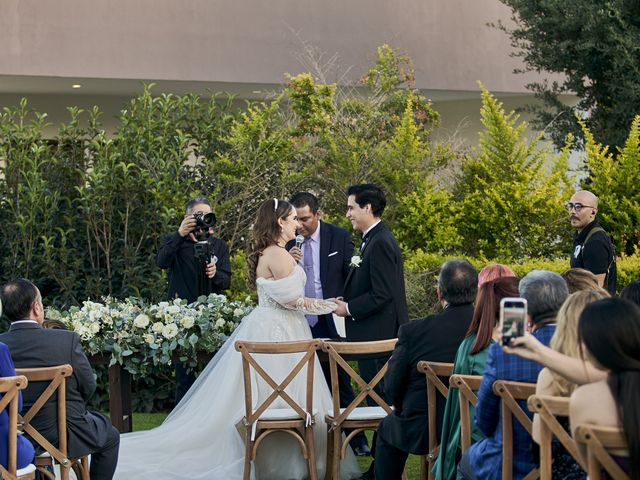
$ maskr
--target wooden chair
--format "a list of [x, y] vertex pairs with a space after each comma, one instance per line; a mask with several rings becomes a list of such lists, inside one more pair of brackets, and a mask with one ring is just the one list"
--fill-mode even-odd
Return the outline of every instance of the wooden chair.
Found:
[[586, 445], [587, 456], [587, 471], [590, 480], [601, 480], [603, 468], [613, 480], [630, 480], [629, 474], [625, 473], [612, 457], [608, 450], [627, 450], [627, 444], [622, 430], [618, 428], [604, 427], [588, 424], [578, 425], [575, 434], [575, 439], [577, 443]]
[[17, 446], [18, 424], [19, 391], [24, 389], [29, 382], [25, 376], [0, 377], [0, 393], [2, 393], [2, 399], [0, 399], [0, 411], [4, 411], [8, 407], [8, 414], [9, 418], [7, 444], [8, 449], [7, 462], [7, 469], [0, 465], [0, 478], [11, 480], [30, 480], [35, 478], [36, 467], [31, 464], [21, 469], [17, 469]]
[[[513, 476], [513, 425], [512, 421], [514, 416], [531, 436], [532, 430], [532, 421], [527, 415], [517, 402], [517, 400], [525, 400], [535, 393], [536, 384], [529, 383], [498, 380], [493, 383], [493, 392], [501, 398], [502, 422], [503, 445], [502, 450], [502, 480], [510, 480]], [[533, 480], [539, 478], [539, 469], [535, 468], [525, 476], [523, 480]]]
[[[316, 413], [313, 409], [313, 387], [315, 354], [321, 343], [318, 339], [308, 341], [282, 342], [252, 342], [236, 341], [235, 347], [242, 355], [245, 396], [245, 416], [242, 420], [245, 430], [245, 445], [244, 480], [249, 480], [251, 473], [251, 462], [255, 459], [259, 445], [268, 435], [276, 431], [288, 432], [299, 442], [303, 456], [307, 461], [310, 480], [317, 480], [313, 428]], [[294, 364], [284, 380], [278, 384], [259, 363], [254, 354], [280, 355], [285, 354], [302, 354], [300, 359]], [[298, 376], [306, 365], [306, 390], [304, 406], [300, 404], [286, 392], [286, 388]], [[260, 403], [254, 408], [254, 398], [252, 389], [256, 378], [253, 372], [257, 374], [258, 381], [265, 381], [272, 391], [264, 400], [257, 399]], [[281, 399], [289, 407], [281, 408], [269, 408], [277, 399]]]
[[[36, 457], [35, 466], [44, 478], [55, 480], [55, 475], [51, 473], [55, 463], [59, 464], [61, 479], [69, 480], [69, 473], [72, 468], [78, 480], [89, 480], [89, 468], [87, 456], [76, 459], [68, 458], [67, 446], [66, 397], [66, 378], [72, 374], [73, 370], [71, 364], [39, 368], [22, 368], [16, 369], [17, 373], [26, 377], [31, 385], [37, 382], [50, 382], [31, 407], [20, 419], [24, 433], [28, 434], [32, 441], [43, 449], [45, 453]], [[50, 442], [32, 425], [32, 421], [45, 404], [56, 393], [57, 405], [57, 418], [58, 444], [56, 447]]]
[[[376, 354], [391, 353], [398, 339], [390, 339], [381, 341], [361, 342], [323, 342], [322, 350], [328, 355], [331, 375], [331, 386], [333, 405], [333, 411], [325, 416], [325, 420], [328, 426], [327, 465], [326, 480], [340, 479], [340, 462], [345, 457], [349, 442], [355, 435], [365, 430], [376, 430], [381, 420], [392, 412], [392, 407], [373, 389], [382, 379], [388, 368], [387, 362], [369, 383], [365, 382], [353, 369], [342, 356], [349, 355], [352, 359], [367, 354]], [[359, 386], [360, 390], [352, 402], [344, 408], [340, 408], [340, 396], [338, 378], [338, 367], [344, 369], [351, 379]], [[366, 397], [371, 397], [377, 405], [364, 407], [359, 406]], [[343, 428], [351, 430], [343, 442], [342, 435]]]
[[563, 397], [540, 395], [532, 395], [528, 400], [527, 404], [530, 411], [538, 415], [540, 420], [540, 476], [541, 480], [551, 480], [552, 476], [552, 440], [554, 435], [582, 468], [586, 471], [586, 467], [581, 460], [579, 456], [576, 443], [570, 435], [558, 421], [557, 416], [569, 417], [569, 405], [570, 401], [569, 397]]
[[420, 473], [420, 479], [433, 480], [432, 468], [438, 456], [440, 448], [438, 443], [437, 424], [437, 395], [440, 394], [446, 400], [448, 396], [448, 389], [441, 377], [450, 377], [453, 371], [453, 363], [432, 362], [426, 361], [420, 361], [417, 365], [417, 370], [421, 373], [425, 374], [427, 391], [428, 429], [428, 453], [421, 456]]
[[482, 376], [478, 375], [467, 375], [455, 374], [450, 377], [449, 382], [450, 386], [458, 390], [460, 415], [461, 435], [461, 447], [462, 455], [471, 446], [471, 421], [470, 406], [476, 406], [478, 399], [476, 393], [479, 389], [482, 381]]

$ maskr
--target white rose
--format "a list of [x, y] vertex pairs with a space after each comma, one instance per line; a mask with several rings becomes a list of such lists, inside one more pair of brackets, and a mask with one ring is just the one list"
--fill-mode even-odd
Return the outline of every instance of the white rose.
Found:
[[222, 318], [218, 318], [215, 323], [215, 327], [218, 328], [223, 328], [225, 325], [225, 320]]
[[134, 326], [138, 328], [145, 328], [149, 325], [150, 321], [149, 317], [145, 314], [144, 313], [137, 315], [133, 322]]
[[147, 344], [151, 345], [155, 343], [155, 338], [153, 334], [148, 333], [143, 335], [144, 340]]
[[181, 326], [185, 328], [191, 328], [195, 323], [195, 321], [193, 317], [187, 316], [188, 317], [184, 317], [180, 322]]
[[166, 312], [172, 315], [178, 314], [180, 311], [180, 307], [176, 305], [172, 305], [166, 308]]
[[352, 256], [350, 265], [354, 267], [359, 267], [362, 261], [362, 259], [359, 255], [356, 255]]
[[95, 334], [99, 332], [100, 330], [100, 325], [97, 323], [92, 323], [89, 325], [89, 329], [92, 334]]
[[155, 322], [152, 326], [152, 331], [155, 333], [161, 333], [163, 329], [164, 325], [162, 322]]
[[234, 311], [234, 316], [238, 317], [243, 315], [244, 311], [240, 308], [236, 308]]
[[162, 335], [167, 339], [171, 339], [175, 337], [177, 335], [178, 331], [178, 327], [174, 324], [168, 324], [163, 327], [162, 331]]

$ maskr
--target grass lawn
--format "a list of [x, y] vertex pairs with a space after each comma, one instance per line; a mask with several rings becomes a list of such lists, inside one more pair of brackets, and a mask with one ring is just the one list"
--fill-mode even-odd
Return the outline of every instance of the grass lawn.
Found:
[[[166, 413], [134, 413], [133, 418], [133, 430], [138, 431], [147, 430], [160, 425], [167, 415]], [[418, 456], [410, 455], [407, 464], [407, 471], [409, 480], [419, 480], [419, 475], [420, 459]], [[363, 471], [368, 468], [371, 460], [369, 457], [358, 457], [358, 463]], [[371, 444], [372, 432], [366, 432], [370, 444]]]

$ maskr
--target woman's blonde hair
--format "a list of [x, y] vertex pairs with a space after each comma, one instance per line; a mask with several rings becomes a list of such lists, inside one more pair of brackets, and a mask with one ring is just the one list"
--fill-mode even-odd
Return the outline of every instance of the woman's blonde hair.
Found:
[[[556, 321], [556, 329], [550, 343], [550, 347], [555, 350], [568, 356], [575, 358], [582, 358], [581, 355], [580, 343], [578, 337], [578, 321], [582, 312], [587, 305], [610, 296], [608, 292], [600, 287], [594, 289], [578, 291], [569, 295], [557, 314]], [[552, 385], [559, 396], [570, 396], [576, 386], [563, 377], [551, 370], [553, 381]]]

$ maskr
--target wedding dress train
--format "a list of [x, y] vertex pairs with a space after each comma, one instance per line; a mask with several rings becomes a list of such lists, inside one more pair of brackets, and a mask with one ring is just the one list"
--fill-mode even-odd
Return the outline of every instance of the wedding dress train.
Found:
[[[245, 414], [241, 354], [234, 349], [235, 340], [260, 341], [292, 341], [312, 338], [309, 326], [301, 310], [304, 293], [305, 272], [297, 265], [289, 276], [278, 280], [257, 278], [258, 305], [242, 322], [207, 366], [183, 399], [160, 426], [152, 430], [122, 435], [119, 460], [115, 478], [121, 480], [148, 478], [167, 480], [241, 480], [243, 475], [244, 443], [236, 425]], [[289, 434], [278, 432], [268, 436], [260, 445], [251, 478], [257, 480], [295, 480], [307, 478], [308, 472], [298, 444]], [[326, 427], [324, 416], [331, 408], [331, 396], [317, 359], [314, 374], [314, 409], [318, 409], [314, 431], [318, 478], [324, 478], [326, 453]], [[262, 355], [259, 362], [277, 382], [283, 380], [295, 362], [287, 355]], [[341, 475], [343, 479], [357, 478], [361, 473], [351, 449], [341, 465]], [[304, 406], [305, 386], [304, 376], [299, 376], [287, 389], [288, 393]], [[259, 404], [268, 394], [259, 388], [254, 403]]]

